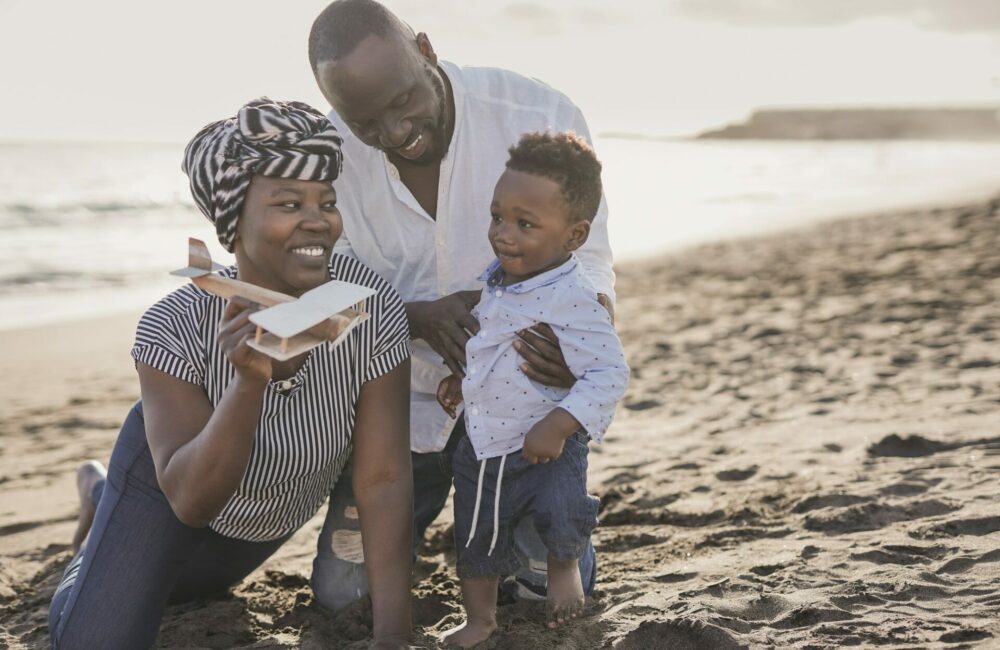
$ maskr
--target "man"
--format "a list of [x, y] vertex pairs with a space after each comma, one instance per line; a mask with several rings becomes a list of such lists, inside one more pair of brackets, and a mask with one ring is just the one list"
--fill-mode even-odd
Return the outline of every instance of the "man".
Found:
[[[451, 484], [450, 455], [464, 432], [463, 418], [453, 419], [438, 405], [435, 395], [440, 380], [453, 372], [464, 376], [465, 343], [480, 327], [471, 312], [480, 294], [479, 272], [494, 258], [487, 236], [493, 188], [504, 169], [508, 150], [524, 133], [536, 131], [572, 131], [589, 140], [589, 131], [581, 113], [565, 96], [540, 82], [504, 70], [461, 67], [439, 60], [426, 34], [416, 33], [375, 0], [336, 0], [315, 21], [309, 39], [310, 62], [321, 91], [335, 110], [328, 116], [344, 135], [345, 167], [336, 187], [345, 230], [334, 252], [356, 257], [392, 284], [404, 299], [412, 338], [411, 445], [414, 474], [415, 545], [444, 506]], [[323, 604], [337, 609], [366, 592], [348, 481], [340, 481], [333, 494], [314, 569], [314, 587]], [[523, 371], [533, 380], [549, 386], [570, 386], [574, 382], [550, 328], [544, 325], [522, 334]], [[605, 307], [612, 311], [614, 276], [607, 234], [607, 208], [603, 197], [587, 243], [578, 254]], [[544, 597], [546, 551], [529, 523], [518, 528], [516, 540], [530, 567], [507, 584], [521, 597]], [[596, 573], [592, 545], [580, 560], [585, 592], [591, 593]]]

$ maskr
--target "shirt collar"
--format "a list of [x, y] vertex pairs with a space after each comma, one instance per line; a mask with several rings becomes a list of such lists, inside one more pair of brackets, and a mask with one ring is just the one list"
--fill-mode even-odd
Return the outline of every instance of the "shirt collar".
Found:
[[566, 262], [555, 268], [517, 283], [504, 287], [498, 285], [500, 277], [500, 264], [499, 259], [494, 259], [477, 279], [492, 288], [496, 287], [504, 291], [516, 294], [525, 293], [546, 285], [552, 284], [573, 271], [579, 263], [578, 259], [574, 253]]

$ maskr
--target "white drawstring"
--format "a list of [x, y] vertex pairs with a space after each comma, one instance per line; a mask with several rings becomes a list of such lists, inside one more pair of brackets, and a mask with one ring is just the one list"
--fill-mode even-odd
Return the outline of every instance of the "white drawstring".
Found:
[[468, 540], [465, 546], [468, 548], [472, 541], [477, 526], [482, 494], [482, 485], [486, 467], [487, 459], [482, 459], [480, 469], [477, 485], [477, 491], [473, 517]]
[[501, 485], [506, 456], [502, 456], [498, 471], [494, 508], [494, 514], [493, 535], [488, 554], [490, 556], [496, 544], [499, 530], [499, 509], [501, 489]]
[[[495, 547], [497, 541], [499, 529], [499, 512], [500, 496], [502, 484], [502, 477], [506, 459], [506, 454], [501, 459], [498, 471], [494, 508], [493, 534], [488, 554], [490, 556]], [[484, 458], [481, 462], [479, 475], [477, 483], [477, 491], [472, 522], [468, 539], [465, 547], [468, 548], [473, 540], [477, 526], [481, 503], [483, 481], [488, 460]]]

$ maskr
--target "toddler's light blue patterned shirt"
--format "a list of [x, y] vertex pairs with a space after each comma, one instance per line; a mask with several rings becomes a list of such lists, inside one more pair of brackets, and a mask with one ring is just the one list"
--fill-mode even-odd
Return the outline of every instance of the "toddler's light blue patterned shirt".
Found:
[[[498, 283], [502, 273], [498, 259], [491, 263], [478, 280], [487, 282], [475, 312], [481, 330], [466, 343], [467, 368], [462, 385], [468, 434], [479, 459], [505, 455], [522, 448], [525, 436], [532, 426], [556, 407], [563, 408], [575, 417], [592, 439], [599, 442], [610, 424], [616, 406], [627, 388], [629, 373], [622, 347], [606, 309], [598, 302], [597, 293], [587, 278], [575, 254], [568, 261], [556, 268], [505, 288]], [[577, 381], [571, 389], [547, 387], [530, 379], [519, 367], [524, 360], [513, 347], [518, 332], [540, 323], [548, 323], [558, 337], [564, 358]]]

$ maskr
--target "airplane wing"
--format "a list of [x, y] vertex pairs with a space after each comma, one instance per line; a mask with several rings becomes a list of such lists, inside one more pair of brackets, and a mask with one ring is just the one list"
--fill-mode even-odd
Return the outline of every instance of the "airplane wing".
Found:
[[373, 289], [349, 283], [333, 280], [305, 293], [297, 300], [276, 305], [250, 315], [250, 321], [277, 337], [287, 339], [303, 332], [346, 309], [352, 307], [375, 293]]

